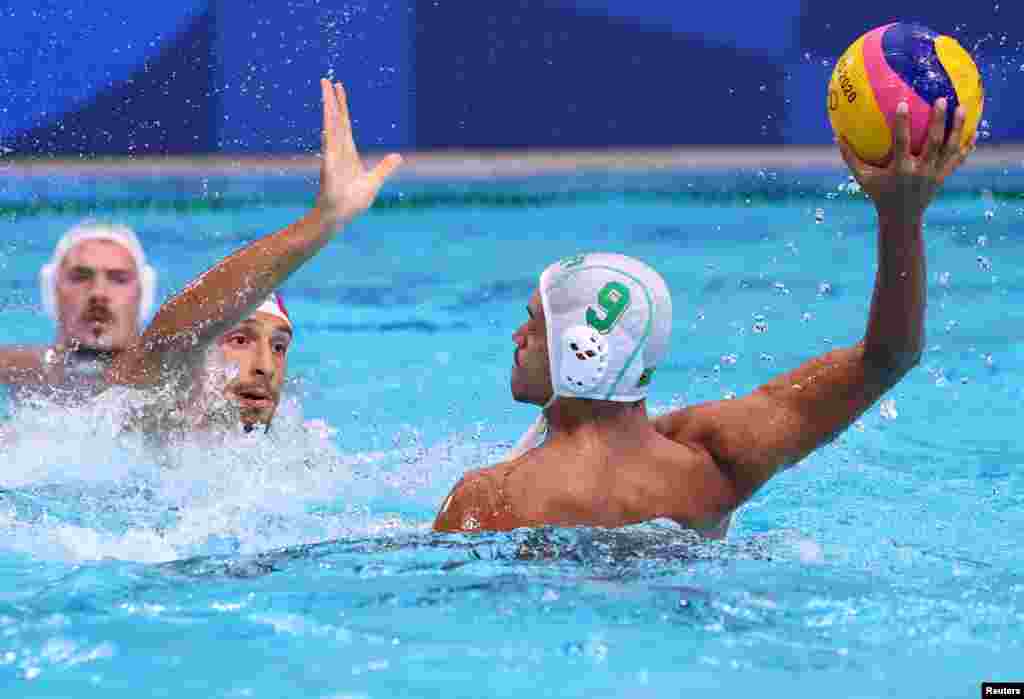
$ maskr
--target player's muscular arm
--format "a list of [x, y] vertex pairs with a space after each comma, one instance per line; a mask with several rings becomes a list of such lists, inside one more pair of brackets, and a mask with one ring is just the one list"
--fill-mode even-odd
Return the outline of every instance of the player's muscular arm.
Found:
[[47, 348], [27, 346], [8, 346], [0, 348], [0, 383], [16, 385], [36, 384], [44, 382], [47, 374], [43, 358]]
[[741, 399], [709, 403], [659, 418], [658, 430], [674, 439], [690, 439], [705, 446], [736, 487], [736, 506], [744, 501], [780, 469], [797, 462], [844, 430], [908, 372], [919, 360], [923, 344], [926, 283], [922, 221], [925, 210], [946, 177], [962, 163], [972, 147], [961, 147], [964, 112], [958, 109], [948, 141], [944, 139], [946, 101], [940, 100], [932, 112], [927, 142], [920, 156], [910, 154], [907, 110], [898, 112], [894, 129], [894, 158], [885, 169], [860, 162], [845, 143], [840, 143], [843, 156], [866, 193], [875, 201], [878, 219], [878, 267], [864, 340], [856, 345], [822, 355], [773, 380]]
[[719, 468], [733, 484], [734, 508], [746, 500], [765, 482], [781, 469], [794, 464], [833, 439], [864, 413], [910, 366], [876, 366], [866, 356], [863, 343], [820, 356], [762, 386], [751, 394], [738, 399], [710, 402], [659, 417], [654, 424], [661, 433], [674, 440], [699, 444], [706, 448]]

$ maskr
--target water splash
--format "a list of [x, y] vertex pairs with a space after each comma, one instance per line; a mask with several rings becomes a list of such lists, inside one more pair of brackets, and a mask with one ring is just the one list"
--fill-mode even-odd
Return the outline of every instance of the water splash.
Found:
[[[9, 549], [48, 559], [81, 561], [108, 558], [148, 562], [167, 561], [195, 555], [241, 555], [349, 536], [420, 530], [427, 526], [437, 492], [431, 476], [449, 480], [468, 463], [483, 458], [479, 446], [457, 436], [432, 447], [401, 445], [390, 451], [345, 454], [330, 437], [334, 428], [322, 419], [305, 420], [297, 400], [285, 397], [271, 431], [243, 432], [240, 427], [180, 433], [160, 440], [126, 429], [129, 418], [167, 396], [116, 389], [107, 392], [86, 407], [68, 407], [38, 399], [16, 407], [0, 441], [0, 456], [6, 466], [0, 474], [0, 533]], [[405, 498], [410, 491], [420, 493], [411, 503]]]

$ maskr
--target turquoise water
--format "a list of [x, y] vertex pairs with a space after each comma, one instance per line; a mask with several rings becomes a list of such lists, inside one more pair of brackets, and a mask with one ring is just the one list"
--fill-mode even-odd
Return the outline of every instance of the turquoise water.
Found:
[[[462, 471], [497, 460], [534, 418], [536, 409], [511, 403], [507, 385], [515, 330], [540, 271], [552, 260], [589, 249], [622, 252], [647, 260], [667, 278], [675, 299], [674, 347], [652, 386], [652, 411], [747, 392], [777, 373], [832, 347], [857, 341], [865, 325], [875, 258], [873, 216], [838, 172], [543, 178], [498, 184], [399, 181], [371, 212], [292, 278], [284, 288], [297, 328], [287, 400], [274, 436], [243, 436], [216, 447], [184, 442], [172, 454], [154, 455], [116, 432], [113, 395], [86, 409], [1, 405], [20, 440], [0, 447], [0, 684], [6, 697], [524, 697], [675, 697], [689, 690], [788, 696], [977, 696], [982, 680], [1024, 680], [1024, 449], [1017, 409], [1024, 395], [1024, 219], [1013, 173], [960, 174], [928, 217], [929, 299], [927, 348], [921, 365], [841, 438], [768, 484], [738, 515], [727, 542], [706, 544], [661, 521], [620, 531], [552, 530], [471, 537], [434, 535], [428, 530], [437, 506]], [[299, 216], [314, 190], [311, 181], [273, 178], [0, 179], [0, 301], [3, 342], [46, 342], [54, 331], [39, 309], [34, 277], [62, 232], [90, 212], [127, 222], [140, 232], [167, 295], [234, 248]]]

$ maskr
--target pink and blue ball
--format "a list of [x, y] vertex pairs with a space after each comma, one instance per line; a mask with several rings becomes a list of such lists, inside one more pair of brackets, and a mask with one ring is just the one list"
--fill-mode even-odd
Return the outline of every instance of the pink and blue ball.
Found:
[[970, 143], [980, 121], [984, 99], [984, 90], [977, 67], [970, 55], [956, 40], [917, 24], [893, 23], [870, 30], [856, 40], [838, 60], [829, 84], [828, 95], [828, 113], [834, 131], [843, 137], [863, 160], [876, 164], [886, 164], [891, 157], [893, 120], [900, 102], [906, 102], [909, 108], [912, 153], [919, 154], [925, 141], [932, 107], [938, 98], [947, 98], [946, 131], [947, 138], [952, 127], [956, 107], [963, 106], [966, 112], [961, 146]]

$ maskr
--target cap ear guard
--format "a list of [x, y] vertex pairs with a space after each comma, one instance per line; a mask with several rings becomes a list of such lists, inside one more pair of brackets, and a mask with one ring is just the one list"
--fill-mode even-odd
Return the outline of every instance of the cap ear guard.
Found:
[[148, 264], [144, 264], [140, 272], [140, 298], [138, 320], [139, 329], [141, 330], [145, 324], [147, 318], [151, 315], [155, 301], [155, 297], [157, 284], [157, 274], [154, 268]]
[[52, 263], [47, 263], [41, 269], [39, 275], [40, 290], [42, 306], [47, 316], [56, 321], [58, 317], [56, 305], [56, 281], [55, 277], [56, 269], [56, 265]]
[[609, 362], [609, 348], [606, 339], [593, 328], [583, 325], [575, 325], [566, 329], [560, 340], [561, 355], [559, 377], [559, 386], [577, 394], [584, 394], [592, 391], [604, 382]]

